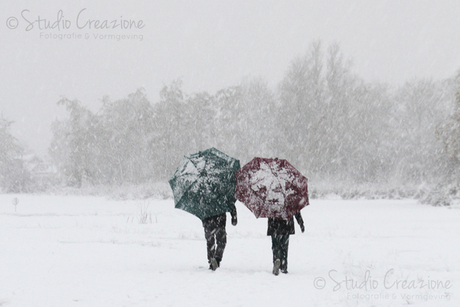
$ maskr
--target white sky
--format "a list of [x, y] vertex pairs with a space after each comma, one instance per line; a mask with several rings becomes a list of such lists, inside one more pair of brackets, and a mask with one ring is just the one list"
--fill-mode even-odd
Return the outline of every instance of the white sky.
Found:
[[[320, 39], [325, 47], [335, 42], [339, 43], [343, 54], [354, 62], [354, 71], [366, 80], [400, 84], [415, 78], [443, 79], [453, 76], [460, 66], [460, 0], [390, 0], [270, 1], [256, 0], [208, 1], [140, 0], [127, 2], [119, 1], [19, 1], [9, 0], [0, 2], [0, 111], [6, 118], [15, 122], [12, 130], [21, 143], [40, 153], [45, 153], [51, 138], [49, 128], [52, 121], [66, 112], [55, 105], [62, 95], [79, 101], [96, 111], [104, 94], [116, 100], [125, 97], [140, 87], [144, 87], [152, 103], [157, 101], [160, 89], [175, 79], [182, 78], [186, 93], [205, 91], [212, 92], [236, 84], [247, 76], [262, 77], [273, 87], [281, 80], [292, 59], [304, 53], [311, 42]], [[89, 20], [112, 20], [127, 19], [142, 21], [145, 25], [142, 29], [126, 30], [118, 28], [94, 30], [77, 28], [77, 15], [83, 10], [79, 25]], [[71, 23], [68, 29], [40, 29], [37, 23], [31, 31], [25, 31], [28, 23], [21, 15], [31, 22], [39, 17], [53, 23], [62, 9], [63, 18]], [[143, 39], [131, 40], [95, 39], [93, 35], [142, 35]], [[83, 35], [81, 39], [45, 39], [50, 34]]]

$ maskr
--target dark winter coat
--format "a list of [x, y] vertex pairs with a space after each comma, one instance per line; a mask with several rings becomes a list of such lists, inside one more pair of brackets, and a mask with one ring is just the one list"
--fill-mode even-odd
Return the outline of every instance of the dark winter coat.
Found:
[[[294, 219], [294, 217], [290, 218], [292, 219], [286, 220], [270, 218], [268, 220], [268, 226], [267, 235], [271, 236], [272, 235], [288, 235], [295, 234]], [[300, 212], [299, 212], [295, 214], [296, 221], [297, 219], [298, 224], [302, 226], [304, 224], [303, 219]]]
[[[202, 220], [203, 226], [206, 229], [212, 230], [214, 229], [221, 228], [225, 228], [226, 226], [226, 213], [222, 213], [222, 214], [215, 215]], [[232, 225], [234, 220], [235, 222], [237, 218], [237, 216], [236, 207], [234, 206], [232, 211], [230, 212], [232, 219]]]

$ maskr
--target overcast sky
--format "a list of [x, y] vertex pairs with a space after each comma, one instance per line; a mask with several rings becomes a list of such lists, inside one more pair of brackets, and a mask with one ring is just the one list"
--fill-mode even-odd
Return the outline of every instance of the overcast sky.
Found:
[[[181, 77], [186, 93], [204, 91], [213, 92], [238, 83], [245, 77], [261, 77], [274, 87], [282, 78], [292, 60], [305, 52], [310, 42], [320, 39], [325, 47], [333, 43], [338, 43], [343, 54], [354, 62], [354, 71], [366, 80], [400, 84], [415, 78], [430, 78], [437, 80], [453, 76], [460, 67], [460, 0], [380, 0], [341, 0], [265, 1], [259, 0], [199, 1], [148, 0], [142, 1], [40, 1], [24, 1], [10, 0], [0, 2], [0, 111], [4, 117], [15, 122], [11, 130], [23, 145], [44, 154], [51, 140], [50, 123], [65, 112], [55, 104], [62, 96], [79, 100], [93, 110], [99, 109], [101, 97], [107, 95], [116, 100], [124, 97], [143, 86], [153, 104], [157, 100], [160, 88]], [[128, 29], [122, 28], [126, 21], [131, 21]]]

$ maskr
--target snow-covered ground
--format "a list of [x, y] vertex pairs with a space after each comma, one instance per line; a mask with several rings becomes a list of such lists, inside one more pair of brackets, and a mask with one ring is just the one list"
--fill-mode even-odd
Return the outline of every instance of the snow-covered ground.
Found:
[[[296, 235], [291, 236], [289, 255], [289, 274], [276, 276], [271, 273], [271, 240], [266, 235], [266, 220], [255, 218], [243, 204], [237, 203], [239, 223], [235, 228], [228, 223], [228, 242], [221, 268], [214, 272], [208, 269], [204, 236], [200, 220], [184, 211], [174, 209], [173, 200], [118, 201], [97, 197], [30, 195], [0, 195], [0, 306], [270, 306], [460, 306], [460, 209], [420, 205], [414, 200], [311, 200], [311, 205], [302, 211], [307, 230], [302, 234], [296, 225]], [[16, 196], [19, 201], [16, 207], [11, 202]]]

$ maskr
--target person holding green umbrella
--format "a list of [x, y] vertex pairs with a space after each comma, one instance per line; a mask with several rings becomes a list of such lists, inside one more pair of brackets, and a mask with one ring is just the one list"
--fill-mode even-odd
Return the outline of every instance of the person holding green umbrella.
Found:
[[[226, 246], [227, 241], [226, 224], [226, 212], [221, 214], [215, 215], [204, 219], [202, 222], [205, 234], [205, 238], [207, 242], [207, 256], [210, 267], [208, 267], [214, 271], [219, 267], [223, 257], [224, 250]], [[237, 213], [236, 208], [234, 204], [236, 200], [233, 203], [233, 208], [231, 212], [231, 222], [233, 226], [237, 226]]]
[[196, 216], [201, 220], [204, 229], [207, 246], [207, 256], [210, 267], [214, 272], [220, 265], [227, 240], [226, 228], [226, 212], [230, 212], [232, 217], [232, 226], [237, 224], [235, 189], [236, 184], [235, 173], [240, 167], [239, 161], [225, 154], [214, 148], [211, 148], [197, 153], [184, 156], [179, 166], [170, 180], [169, 183], [172, 189], [176, 208], [186, 211]]

